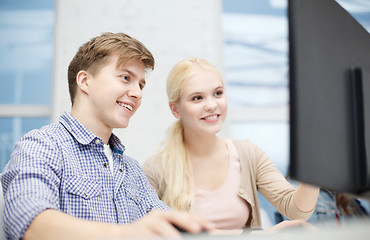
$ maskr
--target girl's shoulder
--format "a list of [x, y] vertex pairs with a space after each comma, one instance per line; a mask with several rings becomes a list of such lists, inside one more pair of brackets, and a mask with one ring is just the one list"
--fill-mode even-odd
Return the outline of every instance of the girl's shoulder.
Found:
[[251, 160], [261, 159], [260, 158], [260, 156], [264, 156], [265, 154], [265, 152], [260, 147], [249, 140], [247, 139], [244, 139], [240, 140], [231, 140], [233, 145], [235, 148], [238, 155], [240, 159], [246, 161], [251, 162]]

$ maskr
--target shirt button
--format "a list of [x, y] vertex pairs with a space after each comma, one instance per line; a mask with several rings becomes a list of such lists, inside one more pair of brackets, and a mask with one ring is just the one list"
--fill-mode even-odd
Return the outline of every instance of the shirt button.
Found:
[[103, 163], [103, 165], [106, 169], [107, 167], [107, 163]]
[[98, 139], [96, 139], [95, 142], [96, 144], [100, 144], [100, 140]]
[[123, 172], [123, 170], [121, 169], [118, 170], [121, 172]]
[[245, 193], [244, 189], [239, 189], [239, 194], [241, 194], [241, 195]]
[[112, 197], [113, 201], [116, 201], [116, 198], [114, 196]]

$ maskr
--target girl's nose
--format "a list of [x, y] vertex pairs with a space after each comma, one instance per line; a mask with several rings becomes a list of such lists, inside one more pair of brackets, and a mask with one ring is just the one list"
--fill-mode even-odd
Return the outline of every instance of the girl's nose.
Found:
[[217, 104], [214, 100], [210, 99], [206, 101], [204, 109], [207, 111], [212, 111], [216, 109], [217, 108]]

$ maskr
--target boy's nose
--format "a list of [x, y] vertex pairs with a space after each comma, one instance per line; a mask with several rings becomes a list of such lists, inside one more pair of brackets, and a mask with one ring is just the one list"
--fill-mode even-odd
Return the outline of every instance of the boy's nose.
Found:
[[129, 90], [128, 93], [129, 97], [133, 97], [139, 99], [143, 98], [142, 97], [142, 91], [139, 85], [134, 84], [132, 85], [131, 85]]

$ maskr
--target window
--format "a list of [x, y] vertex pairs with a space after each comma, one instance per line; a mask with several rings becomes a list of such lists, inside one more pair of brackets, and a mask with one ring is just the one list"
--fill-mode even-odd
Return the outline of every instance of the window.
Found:
[[51, 114], [51, 98], [54, 30], [54, 1], [46, 0], [38, 0], [32, 1], [24, 0], [14, 1], [10, 0], [0, 1], [0, 47], [1, 51], [0, 60], [0, 169], [1, 172], [9, 159], [15, 143], [20, 137], [32, 129], [38, 128], [50, 122]]

